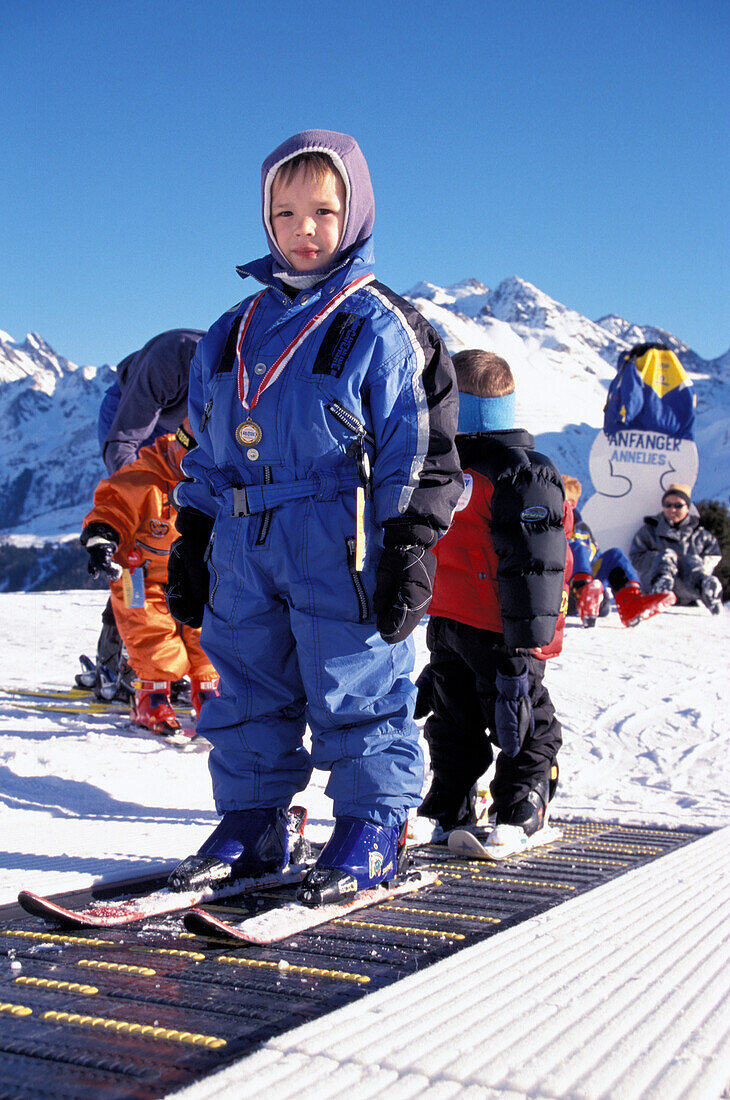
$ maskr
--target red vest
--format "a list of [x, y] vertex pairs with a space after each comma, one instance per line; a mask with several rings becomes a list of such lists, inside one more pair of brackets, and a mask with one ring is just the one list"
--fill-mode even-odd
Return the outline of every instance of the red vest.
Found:
[[[497, 577], [497, 557], [491, 538], [491, 505], [493, 486], [487, 477], [473, 470], [466, 470], [465, 475], [465, 488], [459, 500], [450, 528], [434, 548], [438, 564], [429, 614], [448, 618], [477, 628], [499, 633], [504, 633]], [[542, 659], [556, 655], [561, 651], [568, 596], [568, 582], [572, 572], [572, 554], [568, 546], [562, 604], [554, 637], [549, 644], [532, 650], [533, 655]], [[567, 533], [572, 527], [572, 509], [566, 501], [564, 508], [563, 525]]]

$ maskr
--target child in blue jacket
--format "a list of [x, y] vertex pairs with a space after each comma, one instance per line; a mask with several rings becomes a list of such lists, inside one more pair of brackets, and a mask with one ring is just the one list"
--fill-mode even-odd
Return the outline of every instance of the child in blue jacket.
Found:
[[[411, 632], [428, 606], [436, 561], [429, 549], [447, 529], [463, 483], [454, 441], [459, 407], [453, 368], [440, 338], [411, 305], [374, 279], [372, 264], [373, 193], [365, 160], [353, 137], [322, 130], [299, 133], [278, 147], [262, 164], [262, 214], [270, 254], [238, 269], [263, 287], [218, 319], [198, 346], [190, 372], [189, 412], [199, 447], [183, 463], [187, 480], [177, 487], [179, 541], [171, 556], [167, 600], [179, 621], [202, 622], [202, 644], [221, 677], [220, 696], [205, 707], [198, 729], [212, 744], [210, 767], [220, 824], [204, 845], [173, 872], [171, 883], [178, 888], [280, 868], [287, 862], [286, 812], [295, 793], [307, 787], [313, 767], [330, 771], [326, 792], [334, 801], [335, 829], [300, 891], [309, 905], [335, 899], [395, 877], [409, 808], [419, 803], [424, 768], [413, 713], [416, 693], [409, 678], [414, 656]], [[302, 744], [306, 725], [312, 732], [311, 752]]]
[[569, 543], [573, 556], [573, 570], [570, 581], [571, 593], [575, 601], [576, 610], [584, 627], [593, 627], [598, 616], [604, 614], [606, 584], [611, 588], [619, 617], [623, 625], [629, 627], [666, 610], [676, 602], [674, 596], [666, 593], [643, 593], [638, 575], [627, 555], [619, 548], [613, 547], [600, 551], [590, 529], [581, 516], [577, 507], [582, 491], [581, 481], [570, 475], [562, 475], [566, 496], [573, 512]]

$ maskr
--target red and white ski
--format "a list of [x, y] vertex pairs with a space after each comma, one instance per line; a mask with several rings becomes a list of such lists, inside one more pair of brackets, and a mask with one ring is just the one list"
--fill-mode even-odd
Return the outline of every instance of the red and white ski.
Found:
[[20, 891], [17, 901], [26, 912], [67, 928], [89, 928], [121, 926], [160, 915], [176, 912], [207, 901], [256, 893], [296, 884], [303, 879], [314, 857], [306, 841], [302, 841], [307, 815], [305, 807], [293, 806], [288, 809], [287, 824], [291, 851], [297, 856], [311, 862], [291, 863], [281, 871], [269, 872], [262, 876], [237, 879], [233, 882], [186, 891], [174, 891], [167, 887], [141, 894], [130, 894], [95, 902], [81, 909], [69, 909], [52, 900], [29, 891]]
[[309, 907], [295, 901], [286, 902], [263, 913], [237, 921], [226, 921], [210, 912], [194, 907], [185, 913], [183, 919], [186, 929], [199, 935], [245, 942], [258, 945], [266, 945], [280, 941], [356, 911], [420, 889], [433, 884], [437, 881], [437, 874], [413, 870], [391, 887], [380, 885], [360, 893], [348, 900], [313, 907]]
[[153, 917], [186, 909], [195, 905], [225, 897], [236, 896], [274, 889], [302, 881], [309, 865], [291, 865], [282, 871], [256, 878], [240, 879], [234, 883], [217, 889], [210, 887], [193, 891], [177, 892], [164, 887], [159, 890], [138, 896], [125, 897], [96, 902], [79, 910], [66, 908], [52, 900], [29, 891], [20, 891], [17, 901], [25, 911], [32, 915], [67, 928], [96, 928], [122, 926]]

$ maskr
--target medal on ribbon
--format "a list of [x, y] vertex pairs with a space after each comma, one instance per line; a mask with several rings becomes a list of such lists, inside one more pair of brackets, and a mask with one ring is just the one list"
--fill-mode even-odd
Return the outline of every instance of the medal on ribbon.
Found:
[[259, 443], [263, 435], [261, 427], [249, 417], [239, 424], [235, 432], [236, 438], [239, 444], [244, 447], [249, 447]]
[[322, 309], [309, 320], [265, 374], [253, 398], [249, 402], [249, 381], [242, 354], [243, 342], [255, 311], [265, 291], [260, 292], [250, 303], [241, 318], [236, 348], [238, 395], [243, 409], [248, 415], [236, 428], [235, 435], [237, 442], [243, 447], [249, 448], [258, 444], [263, 439], [263, 431], [259, 424], [252, 419], [251, 413], [265, 390], [278, 380], [292, 357], [310, 333], [325, 321], [330, 314], [348, 297], [361, 287], [373, 281], [375, 276], [371, 272], [354, 280], [330, 299]]

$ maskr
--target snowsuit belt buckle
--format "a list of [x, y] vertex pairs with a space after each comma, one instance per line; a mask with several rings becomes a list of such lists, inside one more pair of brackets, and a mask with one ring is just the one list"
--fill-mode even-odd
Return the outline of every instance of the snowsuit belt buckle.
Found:
[[243, 517], [251, 515], [248, 503], [246, 487], [232, 487], [232, 517]]

